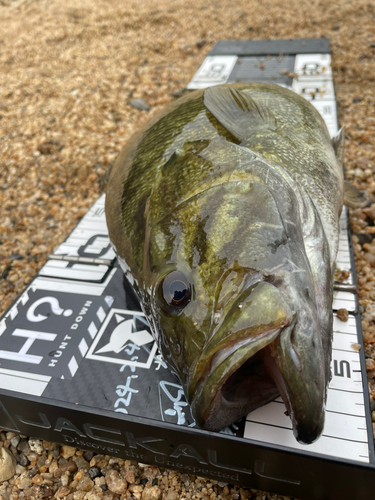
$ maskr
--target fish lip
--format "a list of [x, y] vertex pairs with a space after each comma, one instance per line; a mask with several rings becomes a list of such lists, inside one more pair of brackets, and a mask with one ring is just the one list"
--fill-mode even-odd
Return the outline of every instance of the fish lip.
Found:
[[[278, 342], [284, 342], [285, 352], [284, 356], [289, 360], [288, 365], [293, 370], [285, 372], [276, 360], [277, 356], [272, 355], [271, 350], [275, 347], [276, 342], [272, 343], [271, 348], [266, 354], [264, 361], [267, 370], [270, 374], [278, 389], [292, 423], [293, 433], [297, 441], [303, 445], [309, 445], [316, 441], [321, 435], [324, 429], [325, 415], [325, 402], [326, 398], [325, 393], [324, 383], [320, 383], [318, 378], [315, 379], [315, 390], [309, 390], [306, 381], [311, 382], [311, 377], [300, 377], [301, 383], [293, 384], [292, 376], [297, 380], [295, 374], [302, 371], [301, 361], [293, 345], [291, 338], [293, 331], [296, 327], [297, 322], [295, 318], [290, 325], [280, 334]], [[320, 400], [322, 404], [317, 404]]]
[[[258, 334], [254, 337], [247, 337], [233, 342], [230, 346], [225, 349], [221, 349], [217, 351], [211, 356], [210, 356], [206, 362], [210, 367], [208, 377], [215, 371], [217, 367], [227, 359], [232, 354], [240, 348], [244, 347], [252, 343], [263, 339], [272, 336], [276, 332], [278, 332], [275, 338], [279, 335], [284, 327], [279, 328], [272, 328], [264, 331]], [[200, 385], [203, 383], [207, 372], [203, 372], [199, 378], [195, 383], [197, 390], [195, 391], [199, 390]], [[271, 339], [266, 345], [262, 346], [259, 350], [273, 341], [275, 339]], [[254, 355], [258, 350], [256, 350], [250, 355]], [[199, 364], [200, 359], [199, 357], [197, 364]], [[245, 361], [251, 357], [249, 355]]]
[[[221, 428], [211, 428], [204, 424], [208, 419], [215, 398], [231, 375], [233, 374], [251, 358], [260, 351], [276, 340], [286, 325], [275, 328], [270, 328], [254, 336], [238, 340], [231, 344], [229, 348], [216, 352], [208, 358], [205, 366], [210, 367], [207, 375], [207, 368], [195, 382], [195, 386], [194, 393], [190, 399], [192, 412], [195, 419], [200, 426], [209, 430], [221, 430]], [[213, 375], [228, 358], [235, 355], [241, 349], [251, 346], [245, 351], [239, 360], [235, 360], [225, 372], [224, 376], [220, 377], [220, 382], [218, 386], [214, 387]], [[210, 393], [208, 404], [205, 405], [206, 393]], [[206, 406], [205, 411], [200, 411], [201, 405]], [[253, 349], [250, 348], [253, 343], [255, 344]]]

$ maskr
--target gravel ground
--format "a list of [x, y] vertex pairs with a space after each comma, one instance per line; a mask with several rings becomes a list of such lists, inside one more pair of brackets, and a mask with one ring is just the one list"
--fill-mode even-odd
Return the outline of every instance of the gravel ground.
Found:
[[[0, 315], [12, 303], [46, 260], [55, 247], [62, 242], [102, 191], [105, 172], [132, 133], [185, 87], [212, 46], [220, 39], [329, 37], [333, 54], [333, 71], [341, 124], [346, 126], [345, 170], [348, 178], [375, 200], [375, 92], [375, 10], [373, 2], [364, 0], [327, 2], [311, 0], [297, 0], [257, 2], [253, 0], [221, 1], [145, 0], [141, 2], [105, 0], [38, 0], [0, 0]], [[125, 461], [2, 432], [0, 436], [0, 450], [10, 464], [16, 456], [16, 472], [13, 478], [0, 484], [0, 500], [12, 500], [58, 498], [85, 500], [132, 498], [145, 500], [208, 499], [278, 499], [282, 497], [221, 485], [216, 482]], [[352, 211], [351, 216], [368, 375], [370, 398], [375, 411], [375, 209], [374, 204], [366, 209]], [[135, 109], [129, 102], [140, 98], [146, 101], [150, 111]]]

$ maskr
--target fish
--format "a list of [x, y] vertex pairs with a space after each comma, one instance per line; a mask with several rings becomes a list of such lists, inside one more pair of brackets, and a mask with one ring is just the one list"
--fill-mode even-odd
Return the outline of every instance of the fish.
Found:
[[124, 274], [136, 293], [162, 355], [181, 384], [197, 426], [210, 431], [219, 431], [261, 406], [281, 395], [297, 441], [308, 445], [320, 437], [324, 426], [327, 389], [331, 376], [333, 278], [339, 238], [339, 219], [346, 196], [348, 205], [359, 206], [365, 202], [357, 189], [344, 181], [342, 164], [344, 141], [343, 129], [332, 139], [320, 114], [308, 101], [290, 90], [273, 84], [244, 83], [215, 86], [192, 92], [174, 102], [154, 117], [129, 140], [113, 165], [107, 185], [105, 208], [109, 236]]

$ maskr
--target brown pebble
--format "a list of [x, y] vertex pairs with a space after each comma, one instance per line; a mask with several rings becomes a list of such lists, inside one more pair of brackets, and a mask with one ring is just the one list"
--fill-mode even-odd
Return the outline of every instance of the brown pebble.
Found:
[[133, 484], [135, 485], [130, 485], [128, 491], [130, 491], [132, 493], [138, 492], [142, 492], [144, 488], [143, 485], [139, 484], [137, 485]]
[[347, 322], [349, 317], [349, 313], [348, 313], [347, 309], [342, 308], [337, 311], [337, 315], [338, 319], [344, 322]]
[[58, 464], [57, 461], [53, 460], [49, 467], [49, 472], [53, 474], [58, 468]]
[[82, 478], [85, 473], [85, 471], [83, 470], [79, 470], [81, 471], [78, 471], [74, 478], [77, 482], [78, 481]]
[[26, 489], [29, 488], [32, 484], [32, 480], [27, 475], [27, 473], [23, 474], [22, 473], [20, 477], [16, 479], [15, 484], [20, 490]]
[[106, 483], [110, 491], [111, 491], [116, 494], [121, 495], [125, 493], [128, 485], [127, 481], [116, 471], [112, 470], [105, 475]]
[[109, 462], [107, 459], [102, 459], [104, 460], [97, 461], [96, 465], [101, 469], [107, 466]]
[[8, 450], [4, 448], [0, 448], [0, 482], [8, 480], [15, 474], [16, 466], [16, 460], [13, 454]]
[[87, 470], [90, 467], [88, 462], [83, 458], [84, 457], [79, 455], [75, 457], [75, 463], [78, 469], [82, 469], [82, 468]]
[[136, 481], [136, 468], [132, 465], [128, 467], [127, 466], [125, 478], [129, 484], [134, 484]]
[[40, 484], [42, 483], [44, 479], [40, 474], [36, 474], [32, 479], [32, 483], [36, 484]]
[[84, 491], [88, 492], [89, 491], [93, 488], [94, 484], [94, 483], [90, 478], [86, 472], [83, 477], [78, 481], [77, 488], [78, 491]]
[[53, 451], [55, 446], [55, 443], [54, 443], [47, 441], [43, 441], [43, 448], [48, 451]]
[[[54, 474], [54, 477], [60, 477], [68, 471], [71, 472], [75, 472], [77, 469], [77, 467], [75, 463], [71, 461], [62, 465], [55, 470], [53, 474]], [[51, 471], [51, 466], [49, 470]]]
[[142, 496], [142, 500], [159, 500], [161, 497], [162, 493], [161, 489], [157, 486], [153, 486], [146, 488], [143, 491]]
[[375, 204], [372, 204], [371, 207], [362, 209], [363, 213], [364, 213], [373, 220], [375, 221]]
[[86, 494], [86, 492], [84, 491], [78, 491], [74, 492], [73, 496], [74, 500], [83, 500]]
[[166, 493], [165, 500], [178, 500], [179, 496], [178, 492], [177, 491], [170, 488], [169, 488]]
[[335, 278], [337, 281], [342, 282], [346, 281], [349, 277], [350, 276], [350, 272], [346, 270], [342, 270], [337, 268], [335, 272]]
[[60, 453], [62, 457], [66, 459], [70, 458], [74, 456], [77, 450], [75, 448], [68, 446], [62, 446], [60, 450]]
[[66, 486], [63, 486], [59, 488], [55, 494], [55, 497], [58, 498], [63, 498], [67, 496], [70, 492], [70, 488]]

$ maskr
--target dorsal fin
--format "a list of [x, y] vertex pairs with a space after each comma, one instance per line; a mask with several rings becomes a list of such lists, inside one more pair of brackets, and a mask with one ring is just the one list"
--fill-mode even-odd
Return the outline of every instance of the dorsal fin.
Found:
[[334, 149], [337, 158], [341, 163], [343, 162], [344, 146], [345, 135], [345, 131], [344, 127], [341, 127], [337, 134], [332, 138], [332, 145]]
[[246, 93], [230, 87], [220, 86], [208, 88], [204, 92], [204, 105], [210, 112], [230, 133], [243, 142], [247, 140], [251, 135], [260, 129], [265, 128], [272, 130], [276, 130], [276, 120], [274, 116], [267, 106], [257, 103]]

